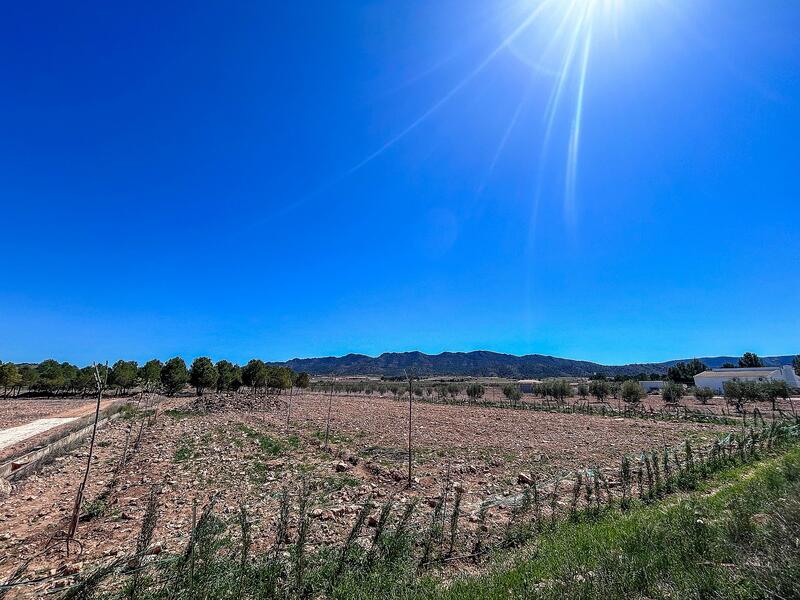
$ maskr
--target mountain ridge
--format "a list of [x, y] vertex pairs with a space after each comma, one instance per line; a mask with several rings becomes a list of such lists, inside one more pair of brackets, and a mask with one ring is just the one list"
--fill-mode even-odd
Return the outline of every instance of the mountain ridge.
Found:
[[[495, 376], [512, 378], [604, 375], [611, 376], [647, 373], [666, 374], [668, 368], [679, 362], [692, 359], [680, 359], [651, 363], [633, 363], [621, 365], [606, 365], [590, 361], [577, 360], [540, 354], [517, 355], [481, 350], [467, 352], [444, 352], [437, 354], [427, 354], [419, 351], [399, 352], [386, 352], [374, 357], [362, 354], [351, 353], [338, 357], [295, 358], [284, 362], [274, 363], [290, 367], [296, 371], [306, 371], [313, 375], [360, 375], [393, 376], [403, 375], [405, 371], [412, 371], [419, 376]], [[739, 357], [727, 356], [698, 358], [711, 368], [716, 368], [727, 362], [737, 363]], [[766, 366], [779, 366], [792, 363], [793, 355], [761, 357]]]

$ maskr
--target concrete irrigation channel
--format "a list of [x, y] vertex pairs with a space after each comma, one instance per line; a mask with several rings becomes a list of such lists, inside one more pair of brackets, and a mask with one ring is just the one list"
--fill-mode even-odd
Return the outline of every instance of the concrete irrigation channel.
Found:
[[[72, 417], [39, 419], [27, 424], [0, 431], [0, 450], [35, 436], [52, 428], [59, 429], [35, 447], [25, 449], [20, 453], [5, 460], [0, 466], [0, 477], [10, 482], [21, 479], [37, 471], [46, 463], [78, 446], [93, 430], [95, 415], [94, 413], [81, 417]], [[128, 400], [120, 400], [109, 405], [100, 411], [97, 424], [98, 428], [120, 416], [122, 408], [128, 404]], [[65, 430], [62, 426], [71, 423], [70, 427]]]

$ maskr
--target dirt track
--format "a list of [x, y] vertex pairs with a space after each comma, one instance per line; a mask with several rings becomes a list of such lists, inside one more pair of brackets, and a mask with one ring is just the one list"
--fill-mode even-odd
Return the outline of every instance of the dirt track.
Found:
[[29, 423], [6, 429], [0, 430], [0, 450], [24, 441], [30, 438], [54, 428], [76, 420], [79, 417], [60, 417], [52, 418], [38, 419]]

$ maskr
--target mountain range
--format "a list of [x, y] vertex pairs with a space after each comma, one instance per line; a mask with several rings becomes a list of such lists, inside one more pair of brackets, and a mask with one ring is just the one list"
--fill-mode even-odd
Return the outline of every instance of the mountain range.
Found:
[[[609, 365], [537, 354], [519, 356], [487, 351], [457, 352], [445, 352], [433, 355], [414, 351], [404, 352], [384, 353], [376, 357], [359, 354], [350, 354], [340, 357], [296, 358], [280, 364], [315, 375], [349, 375], [402, 376], [407, 370], [418, 376], [495, 376], [513, 378], [527, 378], [589, 376], [594, 374], [632, 376], [643, 373], [665, 374], [669, 368], [682, 360], [676, 360], [654, 363], [636, 363], [621, 365]], [[719, 367], [726, 363], [737, 363], [739, 357], [727, 356], [699, 358], [703, 363], [712, 368]], [[778, 366], [792, 363], [793, 355], [762, 357], [765, 366]]]

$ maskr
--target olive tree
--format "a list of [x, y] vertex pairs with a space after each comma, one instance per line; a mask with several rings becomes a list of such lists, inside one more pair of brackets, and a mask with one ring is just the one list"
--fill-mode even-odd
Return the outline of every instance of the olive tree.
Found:
[[635, 403], [641, 401], [641, 399], [645, 397], [645, 393], [641, 385], [638, 381], [629, 379], [624, 382], [623, 383], [620, 389], [621, 396], [624, 401], [630, 403]]
[[523, 395], [518, 385], [514, 384], [506, 384], [502, 389], [504, 396], [512, 403], [515, 407]]
[[677, 383], [673, 381], [669, 381], [664, 386], [661, 391], [664, 402], [670, 404], [676, 404], [685, 394], [685, 388], [681, 383]]
[[216, 385], [218, 377], [217, 371], [212, 361], [207, 357], [198, 357], [193, 362], [189, 371], [189, 382], [196, 390], [197, 395], [201, 396], [206, 388], [211, 388]]
[[713, 389], [709, 387], [698, 387], [693, 390], [694, 391], [694, 395], [702, 404], [706, 404], [714, 397], [715, 393]]
[[731, 380], [723, 383], [723, 390], [726, 401], [730, 404], [735, 405], [736, 409], [740, 412], [743, 404], [748, 396], [747, 390], [745, 384], [746, 382]]
[[466, 389], [466, 393], [469, 399], [474, 402], [478, 400], [484, 396], [485, 390], [484, 386], [478, 383], [473, 383], [468, 385]]
[[787, 381], [779, 380], [777, 381], [769, 381], [762, 384], [763, 394], [765, 400], [771, 402], [773, 412], [777, 410], [776, 401], [780, 398], [785, 400], [789, 398], [790, 394], [790, 390]]
[[610, 394], [610, 387], [608, 383], [604, 380], [592, 380], [589, 384], [589, 393], [597, 399], [597, 401], [602, 403]]
[[183, 359], [179, 357], [175, 357], [166, 362], [162, 369], [160, 375], [161, 382], [167, 394], [171, 396], [182, 390], [189, 380], [189, 374]]

